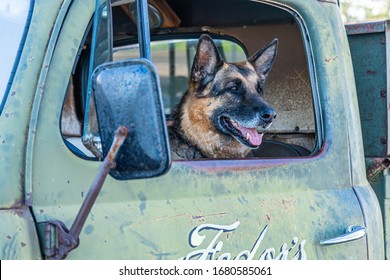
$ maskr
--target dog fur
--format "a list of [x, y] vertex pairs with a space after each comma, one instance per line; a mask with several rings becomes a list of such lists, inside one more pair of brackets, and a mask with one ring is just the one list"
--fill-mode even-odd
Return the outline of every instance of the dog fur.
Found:
[[211, 37], [207, 35], [202, 35], [199, 41], [191, 72], [188, 89], [173, 113], [173, 125], [169, 129], [169, 134], [173, 160], [186, 160], [204, 158], [242, 158], [246, 157], [261, 144], [263, 134], [259, 132], [269, 127], [276, 116], [275, 111], [263, 98], [265, 84], [277, 53], [278, 40], [274, 39], [270, 44], [256, 53], [246, 61], [235, 63], [228, 63], [223, 61]]

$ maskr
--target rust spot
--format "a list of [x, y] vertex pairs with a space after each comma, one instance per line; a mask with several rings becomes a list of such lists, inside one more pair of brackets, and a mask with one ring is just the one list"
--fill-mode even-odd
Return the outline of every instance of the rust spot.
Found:
[[334, 56], [336, 57], [326, 58], [325, 57], [325, 62], [329, 63], [329, 62], [337, 60], [338, 56]]
[[45, 212], [43, 211], [45, 210], [41, 209], [39, 211], [41, 214]]
[[21, 247], [25, 247], [26, 245], [26, 243], [22, 242], [20, 243]]
[[17, 91], [12, 91], [10, 95], [13, 96], [15, 96], [16, 92]]
[[11, 239], [13, 238], [9, 235], [7, 235], [6, 238], [10, 240]]
[[266, 213], [266, 217], [269, 222], [271, 219], [269, 215], [267, 214]]
[[230, 233], [227, 233], [226, 235], [226, 239], [229, 240], [230, 238]]
[[376, 75], [376, 71], [374, 70], [366, 70], [366, 75]]
[[222, 217], [228, 214], [225, 212], [221, 212], [219, 213], [215, 213], [207, 215], [192, 216], [192, 219], [200, 219], [200, 221], [205, 221], [205, 218], [209, 217], [213, 217], [218, 216]]
[[379, 174], [384, 170], [389, 168], [390, 166], [390, 160], [387, 158], [374, 158], [372, 161], [371, 165], [367, 167], [367, 178], [370, 182], [371, 181]]
[[20, 203], [22, 202], [17, 202], [10, 207], [14, 208], [10, 211], [15, 215], [16, 215], [20, 217], [24, 217], [24, 211], [20, 209], [17, 208], [20, 208], [22, 204]]
[[117, 153], [119, 149], [122, 145], [128, 133], [128, 132], [126, 128], [127, 127], [121, 126], [116, 130], [114, 139], [111, 147], [107, 155], [107, 157], [112, 164], [114, 165], [114, 160]]

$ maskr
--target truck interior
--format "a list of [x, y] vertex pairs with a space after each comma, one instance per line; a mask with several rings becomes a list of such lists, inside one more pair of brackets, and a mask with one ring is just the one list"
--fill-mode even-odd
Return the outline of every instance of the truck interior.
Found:
[[[265, 99], [276, 109], [277, 117], [265, 135], [263, 143], [254, 154], [259, 158], [277, 158], [311, 156], [317, 153], [321, 147], [321, 139], [319, 131], [320, 115], [316, 110], [318, 101], [308, 37], [298, 15], [287, 7], [277, 6], [260, 1], [227, 0], [222, 2], [215, 0], [149, 0], [149, 14], [152, 60], [156, 67], [160, 78], [167, 123], [169, 126], [172, 111], [186, 90], [191, 67], [199, 36], [204, 33], [209, 34], [215, 41], [223, 58], [229, 62], [242, 61], [276, 38], [280, 39], [278, 53], [265, 88]], [[78, 156], [88, 159], [95, 159], [99, 156], [91, 149], [86, 148], [81, 142], [83, 131], [85, 108], [87, 108], [85, 99], [88, 83], [89, 58], [91, 50], [91, 27], [86, 34], [73, 70], [64, 103], [60, 128], [66, 145]], [[113, 53], [111, 58], [115, 61], [139, 57], [139, 51], [136, 22], [135, 1], [112, 1], [113, 35]]]

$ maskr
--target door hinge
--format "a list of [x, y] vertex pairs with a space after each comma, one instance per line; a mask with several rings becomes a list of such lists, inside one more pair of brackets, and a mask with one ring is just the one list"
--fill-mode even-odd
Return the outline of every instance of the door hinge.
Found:
[[63, 259], [67, 256], [69, 252], [76, 248], [79, 244], [79, 238], [75, 239], [69, 232], [65, 225], [60, 221], [49, 221], [38, 223], [38, 228], [41, 248], [45, 259], [54, 260]]

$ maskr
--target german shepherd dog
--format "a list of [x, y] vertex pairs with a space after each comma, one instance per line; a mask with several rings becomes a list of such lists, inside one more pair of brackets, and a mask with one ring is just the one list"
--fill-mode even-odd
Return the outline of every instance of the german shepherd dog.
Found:
[[173, 160], [182, 159], [186, 160], [204, 158], [243, 158], [249, 156], [252, 150], [258, 147], [262, 143], [263, 131], [269, 127], [276, 116], [274, 109], [263, 99], [264, 87], [277, 53], [278, 40], [274, 39], [270, 44], [256, 53], [246, 61], [235, 63], [227, 63], [222, 60], [217, 48], [210, 36], [204, 34], [200, 37], [190, 76], [189, 87], [173, 113], [173, 124], [169, 129], [169, 134]]

